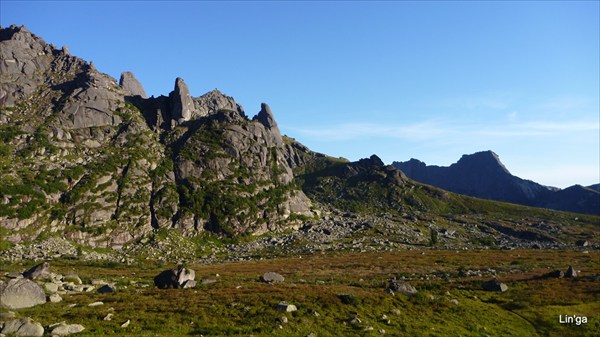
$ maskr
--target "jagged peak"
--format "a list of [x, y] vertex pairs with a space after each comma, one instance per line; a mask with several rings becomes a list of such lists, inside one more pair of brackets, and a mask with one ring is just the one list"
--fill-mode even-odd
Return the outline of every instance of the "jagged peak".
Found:
[[172, 94], [173, 106], [172, 116], [175, 121], [187, 121], [191, 119], [192, 113], [194, 109], [194, 104], [191, 97], [188, 86], [185, 82], [182, 77], [177, 77], [175, 81], [174, 90], [171, 94]]
[[359, 165], [368, 166], [385, 166], [385, 164], [383, 162], [377, 155], [374, 154], [369, 157], [370, 158], [365, 158], [361, 159], [357, 162]]
[[497, 166], [503, 171], [509, 174], [511, 173], [508, 170], [500, 160], [499, 156], [494, 152], [490, 150], [482, 151], [471, 154], [466, 154], [462, 156], [456, 164], [457, 165], [481, 165], [491, 167]]
[[132, 72], [126, 71], [121, 74], [119, 81], [119, 86], [134, 96], [140, 96], [143, 98], [147, 98], [145, 91], [141, 83], [140, 83]]
[[223, 93], [219, 90], [215, 88], [215, 89], [206, 93], [199, 97], [193, 97], [198, 116], [207, 116], [222, 110], [234, 111], [238, 113], [241, 117], [246, 118], [245, 112], [241, 106], [236, 102], [234, 98]]
[[219, 89], [216, 88], [212, 90], [207, 92], [204, 94], [198, 97], [193, 97], [199, 99], [205, 98], [203, 99], [217, 99], [221, 98], [228, 99], [233, 99], [233, 98], [229, 96], [222, 93]]
[[277, 128], [277, 124], [275, 120], [272, 112], [268, 104], [266, 103], [261, 103], [261, 109], [257, 115], [253, 118], [253, 120], [257, 120], [266, 127], [269, 128]]
[[28, 43], [37, 42], [43, 45], [47, 44], [40, 38], [28, 30], [24, 25], [20, 26], [14, 24], [6, 28], [0, 28], [0, 41], [13, 40], [19, 41], [23, 41]]
[[411, 159], [404, 163], [407, 164], [422, 166], [426, 166], [426, 163], [422, 161], [415, 158], [411, 158]]

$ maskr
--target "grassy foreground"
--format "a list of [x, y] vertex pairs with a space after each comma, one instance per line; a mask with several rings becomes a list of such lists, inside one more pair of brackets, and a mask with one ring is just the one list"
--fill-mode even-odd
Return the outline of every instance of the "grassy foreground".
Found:
[[[66, 260], [50, 261], [52, 270], [64, 274], [76, 273], [88, 284], [94, 278], [116, 283], [117, 292], [109, 294], [87, 293], [63, 295], [63, 301], [15, 311], [18, 317], [31, 317], [45, 326], [65, 320], [68, 324], [81, 324], [87, 329], [75, 336], [306, 336], [312, 333], [316, 336], [596, 336], [600, 330], [600, 252], [526, 250], [504, 251], [466, 251], [426, 250], [377, 253], [340, 253], [210, 265], [191, 265], [199, 284], [195, 289], [158, 290], [152, 284], [152, 277], [173, 265], [162, 265], [152, 262], [145, 262], [129, 266], [117, 264]], [[412, 296], [386, 294], [384, 290], [390, 277], [405, 277], [420, 293]], [[565, 270], [570, 264], [580, 271], [580, 277], [573, 279], [540, 279], [536, 277], [555, 269]], [[504, 293], [482, 291], [482, 281], [491, 279], [493, 274], [510, 288]], [[259, 282], [259, 276], [266, 271], [278, 272], [286, 277], [283, 283], [271, 285]], [[559, 315], [587, 316], [587, 324], [559, 324]], [[25, 264], [2, 264], [0, 272], [21, 271], [35, 263]], [[276, 306], [281, 300], [297, 306], [298, 310], [290, 313], [277, 310]], [[215, 283], [201, 284], [201, 279], [214, 279]], [[88, 307], [94, 301], [102, 301], [105, 305]], [[114, 315], [111, 321], [103, 320], [110, 312]], [[343, 302], [337, 294], [348, 294]], [[127, 320], [131, 321], [127, 328], [120, 327]]]

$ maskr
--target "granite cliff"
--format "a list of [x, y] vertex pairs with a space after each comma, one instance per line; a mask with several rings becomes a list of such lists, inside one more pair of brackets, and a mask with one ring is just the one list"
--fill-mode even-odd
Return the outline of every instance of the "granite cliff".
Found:
[[95, 69], [94, 65], [71, 55], [66, 47], [59, 48], [46, 43], [23, 27], [12, 26], [0, 30], [0, 153], [0, 222], [8, 240], [12, 242], [28, 241], [45, 232], [63, 232], [65, 237], [88, 246], [117, 248], [158, 228], [177, 228], [186, 235], [192, 236], [206, 230], [233, 236], [278, 230], [299, 225], [299, 219], [314, 217], [310, 201], [294, 183], [292, 170], [297, 150], [284, 142], [269, 106], [264, 103], [254, 119], [249, 119], [239, 104], [216, 90], [199, 97], [192, 97], [183, 79], [177, 78], [172, 92], [165, 96], [147, 98], [143, 87], [131, 72], [123, 72], [119, 82]]

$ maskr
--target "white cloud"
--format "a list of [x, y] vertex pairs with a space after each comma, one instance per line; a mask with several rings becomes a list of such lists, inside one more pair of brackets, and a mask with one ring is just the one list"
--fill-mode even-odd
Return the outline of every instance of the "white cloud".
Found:
[[440, 123], [433, 121], [422, 122], [404, 125], [377, 124], [375, 123], [345, 123], [324, 127], [302, 128], [289, 128], [290, 130], [300, 133], [305, 136], [321, 140], [338, 141], [355, 139], [378, 138], [405, 139], [423, 140], [439, 138], [454, 132], [453, 130], [442, 126]]
[[502, 124], [493, 126], [474, 124], [460, 124], [450, 121], [431, 120], [414, 123], [398, 125], [377, 123], [345, 123], [323, 127], [301, 128], [289, 128], [295, 133], [299, 133], [306, 137], [314, 138], [323, 141], [337, 141], [378, 138], [401, 139], [420, 141], [439, 139], [451, 136], [472, 137], [528, 137], [551, 136], [563, 136], [575, 133], [596, 132], [600, 130], [600, 125], [594, 121], [551, 122], [547, 121]]

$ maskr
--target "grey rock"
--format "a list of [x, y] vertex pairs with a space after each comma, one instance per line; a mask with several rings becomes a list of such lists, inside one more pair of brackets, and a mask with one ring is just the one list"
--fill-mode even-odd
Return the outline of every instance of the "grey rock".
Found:
[[127, 321], [122, 324], [121, 323], [121, 328], [125, 328], [129, 326], [131, 321], [129, 320], [127, 320]]
[[390, 279], [389, 282], [387, 290], [388, 288], [394, 292], [396, 292], [401, 293], [405, 295], [413, 295], [418, 293], [418, 291], [411, 285], [407, 282], [402, 281], [395, 279]]
[[202, 279], [201, 284], [207, 285], [208, 284], [213, 284], [217, 282], [217, 280], [213, 278], [204, 278], [206, 279]]
[[565, 277], [572, 278], [574, 278], [578, 276], [576, 270], [571, 266], [570, 265], [565, 273]]
[[184, 268], [180, 266], [176, 269], [166, 270], [162, 272], [154, 278], [154, 282], [157, 287], [161, 289], [174, 288], [183, 288], [187, 282], [193, 281], [195, 287], [195, 273], [193, 270]]
[[261, 280], [262, 282], [271, 283], [277, 283], [282, 282], [284, 281], [284, 277], [281, 275], [277, 273], [273, 272], [266, 272], [261, 276]]
[[116, 287], [112, 285], [109, 284], [105, 284], [96, 291], [99, 293], [111, 293], [116, 291]]
[[197, 282], [194, 280], [187, 280], [183, 285], [182, 287], [183, 289], [194, 288], [196, 286]]
[[44, 290], [36, 283], [28, 279], [23, 278], [21, 279], [13, 279], [7, 282], [0, 281], [0, 307], [4, 308], [13, 309], [27, 308], [46, 303], [46, 296]]
[[31, 268], [23, 273], [24, 277], [29, 279], [32, 280], [40, 278], [44, 278], [48, 276], [50, 271], [49, 270], [50, 266], [48, 262], [44, 262]]
[[10, 311], [8, 312], [1, 312], [0, 315], [0, 321], [4, 321], [8, 319], [11, 319], [16, 317], [16, 314], [14, 312]]
[[265, 128], [271, 131], [272, 141], [278, 146], [283, 146], [283, 141], [281, 136], [280, 131], [276, 122], [273, 114], [268, 104], [264, 103], [261, 103], [261, 109], [257, 115], [252, 119], [255, 120], [262, 124]]
[[577, 246], [581, 247], [585, 247], [589, 246], [589, 242], [585, 240], [578, 240], [576, 243]]
[[39, 323], [34, 321], [30, 318], [24, 318], [6, 322], [2, 330], [2, 334], [13, 334], [16, 336], [41, 336], [44, 334], [44, 330], [43, 326]]
[[498, 291], [503, 292], [508, 290], [508, 286], [505, 284], [498, 281], [498, 280], [495, 279], [484, 283], [483, 286], [484, 290], [489, 291]]
[[78, 275], [74, 274], [68, 274], [63, 277], [63, 281], [66, 282], [71, 282], [75, 284], [80, 285], [83, 283], [81, 279]]
[[273, 115], [272, 111], [267, 103], [261, 103], [261, 109], [255, 118], [257, 120], [261, 123], [267, 128], [274, 128], [278, 127]]
[[172, 113], [173, 119], [176, 121], [187, 121], [191, 119], [192, 113], [194, 109], [194, 103], [192, 99], [187, 85], [182, 78], [177, 78], [175, 83], [175, 87], [172, 93], [171, 98], [173, 108]]
[[12, 279], [21, 278], [23, 277], [23, 274], [18, 272], [10, 272], [12, 273], [7, 273], [5, 276], [8, 278]]
[[53, 294], [48, 297], [49, 302], [56, 303], [60, 302], [62, 301], [62, 297], [58, 294]]
[[148, 98], [143, 87], [139, 81], [136, 78], [132, 72], [123, 72], [120, 77], [119, 84], [123, 90], [129, 93], [133, 96], [140, 96], [143, 98]]
[[59, 287], [60, 286], [56, 283], [50, 282], [44, 284], [44, 287], [48, 292], [55, 293], [58, 291]]
[[179, 286], [183, 287], [190, 281], [194, 281], [195, 279], [195, 272], [194, 270], [181, 267], [180, 266], [177, 270], [177, 282]]
[[104, 303], [100, 301], [98, 301], [88, 304], [89, 307], [93, 307], [100, 306], [104, 305]]
[[243, 117], [245, 116], [243, 109], [240, 105], [236, 103], [234, 99], [221, 93], [220, 91], [215, 89], [197, 98], [193, 98], [195, 110], [191, 118], [196, 118], [211, 115], [224, 110], [233, 111]]
[[51, 332], [52, 335], [65, 336], [81, 332], [86, 329], [83, 326], [79, 324], [69, 324], [61, 323], [55, 326], [54, 326]]
[[352, 316], [348, 318], [348, 322], [353, 325], [358, 325], [362, 323], [362, 320], [359, 318], [355, 316]]
[[279, 303], [278, 302], [277, 309], [279, 310], [287, 312], [292, 312], [297, 311], [297, 307], [294, 305], [286, 303], [288, 302], [283, 301]]

